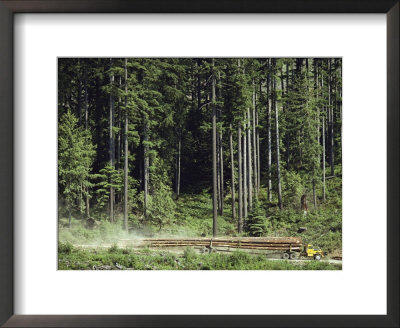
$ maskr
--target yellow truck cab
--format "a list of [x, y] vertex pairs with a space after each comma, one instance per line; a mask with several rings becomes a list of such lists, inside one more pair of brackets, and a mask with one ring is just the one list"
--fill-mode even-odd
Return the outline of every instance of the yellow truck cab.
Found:
[[324, 255], [322, 250], [321, 249], [310, 244], [306, 244], [304, 247], [304, 250], [303, 255], [307, 257], [311, 257], [319, 261]]

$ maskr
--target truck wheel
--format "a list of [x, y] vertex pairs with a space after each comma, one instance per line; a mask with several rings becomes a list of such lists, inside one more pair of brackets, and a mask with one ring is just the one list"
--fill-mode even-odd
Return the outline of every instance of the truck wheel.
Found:
[[289, 256], [291, 260], [294, 260], [296, 258], [296, 254], [294, 253], [290, 253]]
[[199, 251], [204, 254], [204, 253], [208, 253], [209, 252], [208, 248], [204, 247]]
[[319, 254], [315, 254], [314, 257], [314, 259], [318, 261], [321, 260], [321, 255]]
[[286, 260], [289, 259], [289, 253], [283, 253], [282, 256], [282, 258]]

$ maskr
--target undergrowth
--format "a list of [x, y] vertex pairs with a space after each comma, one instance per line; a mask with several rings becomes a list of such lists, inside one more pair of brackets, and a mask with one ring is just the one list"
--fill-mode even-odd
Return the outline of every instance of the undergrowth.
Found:
[[323, 261], [319, 262], [310, 260], [300, 262], [280, 261], [269, 260], [264, 255], [252, 255], [239, 250], [229, 254], [221, 253], [199, 254], [190, 248], [186, 248], [183, 255], [173, 253], [164, 251], [153, 251], [149, 249], [137, 250], [116, 247], [115, 245], [107, 250], [71, 248], [63, 244], [59, 246], [63, 249], [69, 249], [69, 252], [60, 252], [58, 260], [58, 270], [91, 270], [95, 269], [114, 270], [206, 270], [340, 270], [342, 265], [334, 265]]
[[[308, 191], [308, 213], [301, 212], [299, 195], [304, 192], [304, 186], [295, 173], [287, 173], [285, 178], [292, 182], [284, 194], [284, 206], [282, 210], [277, 207], [276, 193], [274, 191], [270, 202], [268, 198], [266, 189], [261, 187], [258, 199], [255, 203], [255, 209], [244, 222], [244, 232], [240, 235], [249, 236], [297, 236], [302, 238], [303, 242], [317, 246], [329, 253], [341, 254], [342, 242], [342, 206], [341, 177], [332, 178], [326, 181], [326, 198], [324, 202], [319, 190], [317, 197], [317, 207], [315, 207]], [[135, 221], [135, 225], [130, 224], [131, 229], [129, 233], [123, 230], [122, 213], [116, 213], [116, 223], [112, 224], [104, 219], [96, 220], [96, 225], [91, 229], [86, 228], [84, 221], [72, 218], [71, 226], [66, 225], [67, 219], [62, 217], [59, 221], [59, 241], [64, 243], [68, 242], [75, 245], [84, 244], [92, 245], [117, 244], [119, 239], [131, 239], [143, 237], [212, 237], [212, 200], [209, 192], [205, 190], [196, 194], [182, 194], [175, 203], [174, 214], [161, 229], [150, 221], [143, 219]], [[231, 196], [227, 189], [224, 205], [223, 215], [218, 217], [218, 236], [240, 236], [237, 231], [237, 219], [232, 219]]]

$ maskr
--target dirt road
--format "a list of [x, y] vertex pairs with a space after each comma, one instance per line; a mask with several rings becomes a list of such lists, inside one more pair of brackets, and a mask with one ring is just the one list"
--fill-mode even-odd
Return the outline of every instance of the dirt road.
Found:
[[[94, 249], [98, 248], [103, 249], [107, 249], [112, 247], [116, 245], [121, 248], [125, 248], [127, 247], [134, 250], [139, 250], [147, 248], [153, 251], [164, 251], [174, 253], [178, 255], [183, 255], [186, 247], [151, 247], [143, 246], [140, 242], [136, 245], [126, 246], [125, 241], [112, 244], [92, 245], [94, 244], [74, 244], [73, 246], [78, 248], [87, 249]], [[281, 258], [281, 253], [274, 252], [260, 251], [242, 249], [240, 250], [250, 254], [257, 255], [265, 255], [269, 260], [276, 261], [289, 261], [294, 264], [298, 264], [300, 265], [308, 261], [313, 261], [313, 259], [302, 258], [298, 258], [290, 260], [285, 260]], [[331, 259], [329, 257], [319, 260], [322, 262], [326, 262], [330, 264], [340, 265], [342, 264], [342, 260]], [[239, 250], [236, 248], [214, 248], [214, 252], [229, 253]], [[191, 247], [197, 251], [197, 252], [202, 253], [204, 247]]]

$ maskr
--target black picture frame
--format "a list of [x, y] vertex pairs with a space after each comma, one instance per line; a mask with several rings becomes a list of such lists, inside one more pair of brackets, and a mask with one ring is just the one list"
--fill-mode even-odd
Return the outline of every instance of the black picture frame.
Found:
[[[93, 0], [86, 1], [68, 0], [24, 0], [0, 0], [0, 196], [0, 324], [6, 327], [160, 327], [166, 326], [181, 327], [219, 326], [240, 327], [390, 327], [399, 327], [399, 170], [399, 7], [399, 0], [233, 0], [208, 0], [196, 1], [174, 0]], [[387, 17], [387, 247], [387, 315], [369, 315], [365, 316], [353, 315], [301, 315], [283, 316], [279, 315], [257, 316], [231, 316], [215, 315], [211, 316], [163, 315], [158, 316], [122, 315], [114, 316], [92, 315], [14, 315], [13, 276], [13, 199], [14, 162], [13, 125], [13, 17], [15, 13], [385, 13]]]

